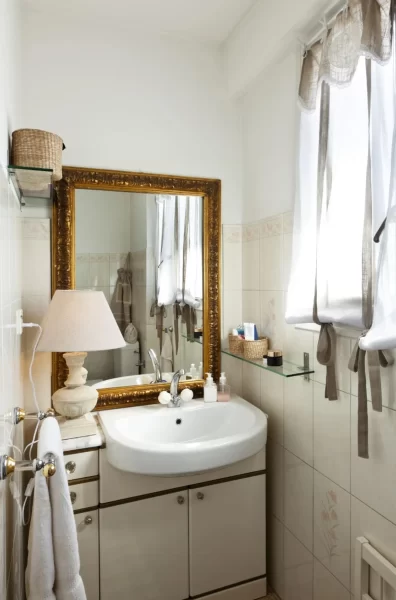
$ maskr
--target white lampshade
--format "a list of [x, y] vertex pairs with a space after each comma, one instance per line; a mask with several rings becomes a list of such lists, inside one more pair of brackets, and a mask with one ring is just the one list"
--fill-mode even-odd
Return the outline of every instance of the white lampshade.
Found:
[[42, 323], [43, 332], [38, 345], [37, 351], [60, 352], [87, 352], [113, 349], [125, 346], [125, 341], [103, 292], [87, 290], [57, 290], [52, 299], [45, 317]]

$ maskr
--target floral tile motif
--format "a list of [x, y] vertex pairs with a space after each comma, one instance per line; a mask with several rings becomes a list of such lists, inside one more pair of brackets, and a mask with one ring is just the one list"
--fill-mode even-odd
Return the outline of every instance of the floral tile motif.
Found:
[[281, 235], [283, 231], [283, 220], [282, 215], [278, 215], [278, 216], [260, 221], [260, 237], [269, 237]]
[[322, 499], [322, 503], [321, 520], [322, 524], [321, 533], [322, 541], [326, 549], [327, 554], [330, 560], [335, 556], [337, 556], [337, 550], [338, 544], [337, 529], [339, 526], [339, 519], [336, 511], [337, 507], [337, 494], [332, 490], [328, 490], [325, 495], [324, 499]]
[[344, 490], [319, 473], [315, 471], [314, 486], [314, 556], [349, 590], [350, 588], [350, 495]]
[[248, 224], [243, 225], [243, 241], [246, 242], [256, 240], [258, 240], [260, 236], [260, 227], [258, 222], [254, 223]]
[[242, 243], [242, 235], [243, 225], [223, 225], [223, 243]]

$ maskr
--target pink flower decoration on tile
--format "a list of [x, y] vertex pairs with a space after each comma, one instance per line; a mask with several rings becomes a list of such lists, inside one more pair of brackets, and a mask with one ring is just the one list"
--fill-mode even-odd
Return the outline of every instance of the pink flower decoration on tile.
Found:
[[328, 491], [329, 495], [333, 501], [333, 502], [337, 503], [337, 497], [336, 493], [332, 490]]
[[323, 510], [321, 514], [322, 520], [325, 521], [329, 521], [330, 519], [328, 512], [325, 510]]
[[330, 515], [332, 520], [337, 520], [338, 518], [338, 516], [335, 510], [333, 509], [332, 508]]

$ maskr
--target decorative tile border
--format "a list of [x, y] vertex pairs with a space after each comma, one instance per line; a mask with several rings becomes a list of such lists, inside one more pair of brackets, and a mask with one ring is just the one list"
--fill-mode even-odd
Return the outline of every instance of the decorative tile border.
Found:
[[223, 243], [241, 243], [243, 234], [243, 225], [223, 225]]
[[90, 261], [90, 254], [79, 253], [81, 254], [76, 254], [76, 263], [82, 264], [83, 263], [89, 263]]
[[262, 238], [276, 236], [283, 234], [283, 219], [282, 215], [277, 215], [277, 216], [267, 219], [260, 221], [260, 237]]
[[108, 263], [110, 259], [110, 255], [107, 253], [91, 253], [90, 255], [89, 253], [90, 261], [91, 262]]
[[[242, 227], [243, 234], [242, 238], [244, 242], [256, 240], [262, 238], [277, 236], [284, 234], [291, 234], [293, 231], [293, 211], [282, 213], [253, 223], [245, 224]], [[230, 226], [234, 228], [239, 226]]]
[[293, 212], [291, 211], [289, 212], [283, 213], [283, 233], [285, 234], [289, 234], [293, 233]]
[[254, 223], [246, 224], [243, 227], [243, 241], [246, 242], [258, 240], [260, 236], [260, 229], [259, 222]]
[[21, 230], [22, 239], [43, 240], [50, 240], [50, 219], [23, 218], [22, 221], [22, 232]]

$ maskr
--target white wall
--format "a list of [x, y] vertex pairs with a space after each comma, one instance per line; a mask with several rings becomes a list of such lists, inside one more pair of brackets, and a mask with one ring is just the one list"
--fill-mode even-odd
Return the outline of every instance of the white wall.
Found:
[[20, 126], [43, 128], [63, 136], [67, 149], [64, 153], [64, 164], [174, 174], [221, 178], [223, 185], [223, 222], [234, 223], [240, 221], [241, 201], [240, 191], [241, 157], [235, 106], [227, 96], [219, 51], [201, 43], [174, 40], [169, 37], [132, 33], [121, 22], [117, 31], [93, 20], [87, 23], [54, 19], [44, 13], [35, 13], [33, 5], [24, 12], [23, 58], [24, 104]]
[[[21, 338], [16, 336], [15, 330], [9, 327], [15, 323], [15, 312], [21, 305], [21, 221], [18, 203], [8, 184], [7, 172], [9, 137], [14, 128], [17, 109], [19, 74], [19, 3], [15, 0], [0, 0], [0, 416], [15, 406], [23, 406], [21, 367]], [[0, 482], [0, 598], [20, 600], [23, 596], [22, 528], [18, 519], [17, 507], [10, 495], [9, 482]], [[23, 443], [23, 430], [21, 424], [16, 432], [7, 425], [0, 423], [0, 454], [8, 453], [14, 456], [14, 450], [9, 446], [11, 442], [21, 447]], [[20, 479], [16, 477], [16, 487], [20, 489]]]

